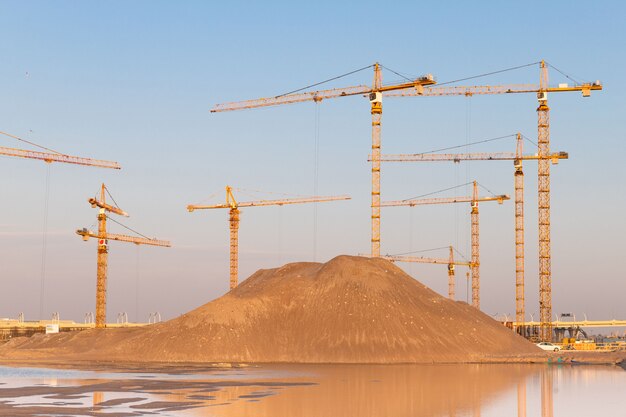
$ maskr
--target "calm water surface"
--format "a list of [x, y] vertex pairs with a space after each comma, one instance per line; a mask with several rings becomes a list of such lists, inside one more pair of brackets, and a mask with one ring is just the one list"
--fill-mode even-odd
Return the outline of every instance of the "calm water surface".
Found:
[[626, 370], [613, 366], [529, 365], [333, 365], [269, 365], [240, 369], [211, 369], [195, 367], [168, 373], [129, 372], [123, 373], [0, 367], [0, 416], [44, 415], [51, 416], [205, 416], [226, 417], [235, 416], [266, 417], [297, 416], [305, 417], [348, 416], [371, 417], [390, 416], [479, 416], [492, 417], [513, 416], [524, 417], [626, 416]]

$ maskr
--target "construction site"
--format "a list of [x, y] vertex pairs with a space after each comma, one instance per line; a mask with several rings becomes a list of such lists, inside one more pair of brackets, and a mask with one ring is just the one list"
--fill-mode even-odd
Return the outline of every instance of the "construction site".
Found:
[[3, 98], [0, 102], [0, 276], [0, 416], [233, 417], [535, 417], [620, 416], [626, 408], [626, 284], [617, 265], [624, 247], [626, 194], [623, 81], [626, 4], [615, 2], [384, 2], [265, 2], [4, 0], [0, 4]]
[[[568, 152], [551, 150], [549, 97], [557, 93], [571, 93], [586, 98], [603, 89], [601, 82], [550, 85], [548, 76], [549, 64], [544, 61], [526, 65], [537, 68], [538, 84], [462, 85], [439, 85], [432, 73], [398, 83], [383, 83], [383, 68], [379, 63], [360, 69], [373, 71], [373, 84], [318, 90], [298, 90], [273, 97], [218, 104], [210, 110], [215, 113], [307, 102], [318, 104], [333, 99], [354, 96], [366, 97], [370, 104], [371, 125], [370, 172], [370, 251], [357, 257], [340, 256], [325, 263], [312, 262], [294, 263], [258, 271], [242, 283], [239, 274], [239, 234], [241, 209], [266, 206], [313, 204], [316, 223], [318, 203], [351, 200], [349, 195], [319, 196], [316, 183], [314, 196], [241, 201], [233, 187], [225, 186], [225, 202], [216, 204], [186, 204], [189, 212], [211, 209], [228, 209], [229, 252], [228, 293], [179, 318], [162, 323], [159, 312], [151, 313], [148, 322], [129, 322], [127, 313], [119, 313], [115, 323], [107, 322], [107, 286], [109, 241], [114, 241], [169, 248], [170, 241], [146, 237], [109, 216], [129, 217], [118, 205], [104, 183], [88, 202], [97, 212], [95, 229], [79, 228], [75, 231], [84, 241], [97, 240], [95, 314], [87, 312], [83, 323], [61, 320], [58, 312], [49, 320], [26, 321], [24, 315], [0, 321], [0, 334], [5, 344], [0, 350], [0, 358], [14, 358], [59, 356], [60, 349], [72, 356], [100, 360], [116, 356], [123, 361], [311, 362], [385, 363], [460, 362], [522, 360], [536, 361], [542, 352], [531, 343], [554, 343], [555, 350], [574, 351], [579, 350], [626, 351], [626, 343], [618, 338], [612, 341], [591, 340], [585, 328], [624, 329], [626, 320], [576, 320], [572, 314], [553, 311], [551, 228], [551, 205], [554, 201], [550, 167], [570, 158]], [[509, 94], [536, 96], [537, 137], [536, 150], [524, 153], [525, 136], [519, 133], [480, 142], [514, 138], [514, 152], [417, 153], [411, 148], [400, 154], [382, 154], [382, 129], [383, 98], [412, 98], [466, 97]], [[470, 224], [461, 226], [470, 232], [470, 253], [467, 257], [452, 244], [445, 248], [448, 256], [434, 257], [421, 256], [418, 251], [387, 255], [382, 249], [395, 239], [394, 234], [381, 234], [382, 208], [403, 206], [418, 211], [415, 206], [457, 205], [470, 214]], [[418, 162], [434, 164], [451, 161], [455, 166], [476, 161], [510, 161], [509, 174], [513, 174], [513, 194], [493, 194], [476, 178], [443, 191], [468, 190], [467, 194], [433, 198], [439, 191], [399, 200], [382, 200], [381, 175], [384, 166], [402, 164], [407, 171]], [[509, 228], [514, 236], [514, 253], [500, 255], [514, 258], [514, 270], [499, 272], [514, 291], [515, 314], [490, 317], [481, 312], [481, 275], [479, 203], [513, 204], [514, 217], [498, 228]], [[120, 163], [57, 153], [2, 147], [0, 153], [5, 156], [118, 170]], [[391, 264], [406, 265], [421, 264], [444, 265], [447, 270], [447, 293], [438, 295]], [[534, 209], [538, 223], [538, 270], [528, 274], [524, 215]], [[539, 305], [530, 307], [540, 315], [529, 317], [526, 295], [529, 279], [539, 286]], [[536, 191], [524, 185], [529, 165], [537, 163]], [[134, 234], [111, 233], [106, 225], [112, 221]], [[17, 337], [68, 332], [72, 333], [29, 340]], [[466, 283], [466, 303], [459, 302], [459, 282]], [[529, 192], [536, 195], [537, 207], [529, 207], [524, 201]], [[83, 330], [112, 328], [106, 336]], [[17, 135], [1, 132], [5, 136], [34, 145]], [[173, 346], [160, 341], [164, 336], [177, 341]], [[148, 345], [158, 347], [151, 353], [139, 347]], [[335, 203], [334, 211], [341, 211], [343, 203]], [[459, 281], [457, 270], [465, 272]]]

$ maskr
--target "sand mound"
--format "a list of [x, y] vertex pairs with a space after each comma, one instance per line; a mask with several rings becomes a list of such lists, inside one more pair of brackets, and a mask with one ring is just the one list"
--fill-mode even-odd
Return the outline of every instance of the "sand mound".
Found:
[[453, 302], [441, 296], [409, 276], [390, 262], [380, 259], [339, 256], [326, 263], [292, 263], [279, 268], [258, 271], [229, 293], [173, 320], [144, 328], [99, 330], [15, 340], [0, 348], [0, 358], [56, 358], [71, 357], [75, 359], [141, 361], [237, 362], [383, 363], [470, 362], [492, 357], [534, 355], [539, 351], [536, 347], [484, 314], [463, 302]]

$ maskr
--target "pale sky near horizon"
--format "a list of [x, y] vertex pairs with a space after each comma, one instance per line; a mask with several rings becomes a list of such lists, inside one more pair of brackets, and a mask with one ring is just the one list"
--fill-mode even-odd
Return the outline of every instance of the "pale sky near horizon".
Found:
[[[554, 313], [570, 312], [593, 319], [626, 318], [626, 281], [620, 264], [626, 231], [623, 157], [626, 153], [624, 126], [625, 6], [620, 2], [429, 2], [279, 2], [125, 1], [97, 2], [0, 0], [0, 79], [2, 90], [0, 129], [64, 153], [121, 162], [122, 170], [118, 171], [1, 157], [0, 257], [1, 267], [0, 318], [24, 313], [28, 321], [59, 312], [62, 319], [83, 320], [84, 313], [95, 309], [96, 242], [83, 243], [74, 230], [95, 225], [97, 212], [86, 202], [104, 181], [119, 204], [131, 217], [120, 221], [143, 234], [173, 241], [173, 248], [142, 247], [116, 242], [109, 243], [108, 319], [113, 322], [121, 311], [132, 320], [146, 321], [151, 311], [170, 319], [221, 295], [228, 289], [228, 210], [186, 212], [187, 203], [222, 202], [227, 183], [242, 190], [236, 194], [241, 200], [314, 195], [316, 170], [319, 195], [351, 194], [352, 201], [318, 204], [316, 222], [312, 205], [242, 209], [240, 233], [240, 281], [255, 271], [297, 261], [326, 261], [339, 254], [368, 253], [370, 245], [370, 118], [368, 101], [358, 96], [306, 103], [211, 115], [208, 110], [217, 103], [273, 96], [380, 62], [386, 83], [401, 80], [392, 70], [410, 77], [432, 72], [440, 83], [545, 60], [575, 80], [603, 82], [604, 90], [583, 99], [579, 93], [550, 94], [552, 151], [569, 151], [570, 159], [552, 167], [552, 260]], [[537, 99], [532, 93], [504, 96], [384, 99], [382, 153], [424, 152], [520, 132], [537, 141]], [[382, 253], [396, 254], [454, 245], [469, 259], [469, 205], [382, 209]], [[513, 195], [513, 167], [511, 162], [474, 162], [470, 164], [384, 164], [382, 168], [382, 201], [409, 198], [476, 180], [492, 193]], [[514, 242], [513, 203], [481, 205], [481, 305], [489, 315], [514, 314]], [[526, 311], [538, 317], [536, 163], [526, 162]], [[447, 295], [446, 266], [401, 264], [402, 269], [442, 294]], [[472, 80], [463, 84], [538, 83], [538, 65]], [[320, 87], [327, 88], [372, 83], [370, 68]], [[515, 151], [513, 138], [459, 149], [478, 152]], [[465, 299], [464, 269], [459, 267], [458, 299]], [[550, 84], [573, 81], [550, 68]], [[0, 146], [27, 148], [24, 144], [1, 135]], [[421, 253], [426, 256], [447, 257], [446, 249]], [[320, 130], [318, 164], [315, 157], [316, 131]], [[110, 232], [127, 232], [112, 223]], [[532, 142], [525, 143], [527, 153], [534, 153]], [[46, 208], [46, 179], [50, 198]]]

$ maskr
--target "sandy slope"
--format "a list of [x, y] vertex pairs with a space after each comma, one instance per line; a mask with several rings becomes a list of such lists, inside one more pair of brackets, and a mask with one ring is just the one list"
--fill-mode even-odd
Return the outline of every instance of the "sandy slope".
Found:
[[143, 328], [95, 330], [49, 336], [15, 339], [0, 348], [0, 359], [67, 359], [133, 361], [232, 362], [381, 363], [471, 362], [506, 356], [512, 359], [540, 355], [538, 348], [464, 302], [453, 302], [441, 296], [407, 275], [402, 270], [385, 260], [345, 256], [339, 256], [326, 263], [292, 263], [276, 269], [258, 271], [229, 293], [173, 320]]

